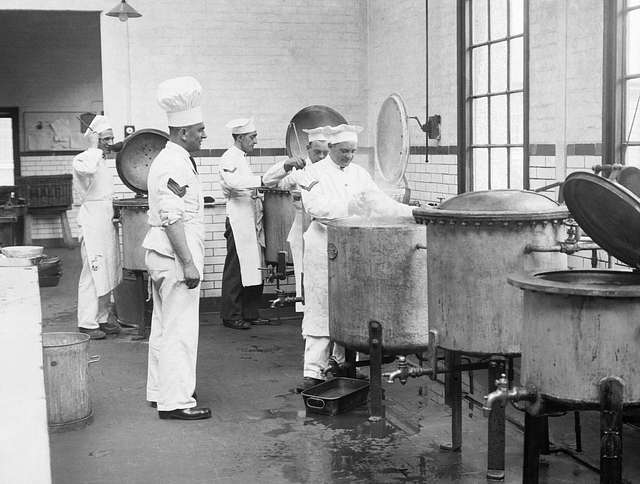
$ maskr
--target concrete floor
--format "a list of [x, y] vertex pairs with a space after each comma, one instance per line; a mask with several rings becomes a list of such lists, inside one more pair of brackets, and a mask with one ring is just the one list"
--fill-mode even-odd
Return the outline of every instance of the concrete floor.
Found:
[[[95, 420], [86, 428], [50, 435], [53, 480], [55, 484], [146, 483], [386, 483], [405, 482], [428, 483], [485, 483], [486, 453], [486, 419], [477, 411], [464, 415], [463, 452], [450, 454], [439, 448], [450, 436], [449, 408], [436, 402], [441, 385], [426, 378], [411, 380], [406, 386], [386, 385], [387, 422], [377, 426], [368, 423], [366, 407], [335, 417], [306, 414], [301, 396], [291, 390], [301, 376], [302, 344], [299, 319], [287, 317], [280, 326], [264, 326], [241, 332], [222, 327], [217, 314], [202, 314], [198, 368], [198, 403], [212, 408], [213, 419], [193, 422], [159, 420], [156, 411], [145, 402], [147, 344], [126, 334], [90, 343], [89, 355], [99, 354], [102, 361], [90, 367], [90, 386]], [[64, 257], [64, 274], [59, 287], [41, 289], [45, 332], [74, 330], [77, 279], [79, 272], [79, 250], [49, 249], [47, 253]], [[543, 457], [540, 483], [599, 483], [597, 473], [562, 452]], [[522, 434], [512, 423], [507, 425], [506, 483], [521, 482]], [[640, 464], [630, 457], [640, 451], [640, 432], [625, 427], [625, 474], [628, 482], [640, 482]], [[583, 414], [585, 452], [579, 458], [598, 465], [597, 415]], [[572, 430], [567, 417], [551, 420], [553, 441], [571, 446]]]

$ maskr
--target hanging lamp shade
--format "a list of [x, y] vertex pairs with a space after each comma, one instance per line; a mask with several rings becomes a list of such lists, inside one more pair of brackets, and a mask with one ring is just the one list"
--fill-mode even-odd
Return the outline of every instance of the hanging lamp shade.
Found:
[[114, 7], [114, 8], [105, 14], [108, 16], [117, 17], [120, 21], [125, 22], [130, 18], [135, 18], [143, 16], [138, 12], [124, 0], [120, 0], [122, 1]]

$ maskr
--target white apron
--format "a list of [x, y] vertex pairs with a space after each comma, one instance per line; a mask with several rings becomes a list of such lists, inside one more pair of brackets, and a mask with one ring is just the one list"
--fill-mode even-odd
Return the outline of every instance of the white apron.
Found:
[[234, 145], [229, 148], [222, 156], [220, 162], [220, 182], [224, 196], [227, 200], [226, 211], [232, 230], [241, 269], [241, 279], [243, 287], [261, 285], [263, 281], [262, 273], [263, 261], [264, 234], [262, 224], [262, 205], [261, 200], [257, 195], [255, 188], [261, 186], [261, 178], [252, 172], [244, 152]]
[[[254, 199], [250, 196], [240, 196], [227, 199], [227, 214], [232, 230], [241, 270], [242, 286], [254, 286], [263, 284], [261, 268], [263, 267], [262, 248], [265, 242], [259, 243], [259, 235], [262, 223], [262, 205], [258, 198]], [[259, 219], [255, 216], [259, 214]]]
[[[304, 273], [303, 254], [304, 245], [303, 236], [303, 216], [301, 208], [296, 207], [296, 212], [287, 240], [290, 246], [293, 261], [296, 293], [297, 298], [303, 296], [302, 274]], [[297, 302], [295, 306], [297, 312], [301, 312], [304, 311], [304, 304], [301, 302]]]
[[80, 230], [80, 237], [84, 242], [93, 280], [96, 288], [97, 295], [102, 296], [113, 290], [121, 281], [122, 273], [117, 233], [113, 220], [113, 207], [112, 203], [113, 187], [113, 176], [106, 165], [102, 160], [93, 176], [83, 176], [76, 171], [74, 175], [78, 181], [77, 185], [81, 198], [81, 205], [77, 219]]
[[304, 249], [303, 262], [305, 270], [304, 281], [305, 298], [304, 317], [302, 323], [302, 332], [303, 336], [329, 337], [328, 288], [327, 234], [326, 226], [314, 220], [304, 234]]

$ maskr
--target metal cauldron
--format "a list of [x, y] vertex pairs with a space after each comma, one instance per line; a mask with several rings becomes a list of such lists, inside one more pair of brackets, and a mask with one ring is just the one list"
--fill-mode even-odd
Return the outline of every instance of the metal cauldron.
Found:
[[514, 286], [524, 290], [524, 323], [522, 335], [522, 355], [521, 382], [535, 385], [539, 395], [570, 403], [575, 402], [599, 403], [599, 380], [609, 376], [620, 377], [624, 383], [623, 403], [640, 403], [640, 371], [638, 356], [640, 349], [640, 274], [632, 272], [596, 270], [544, 272], [510, 277], [509, 282]]
[[490, 191], [469, 192], [447, 200], [436, 209], [415, 209], [414, 216], [419, 223], [427, 224], [429, 301], [429, 326], [439, 334], [438, 345], [446, 349], [468, 353], [495, 354], [519, 354], [522, 325], [522, 293], [507, 283], [507, 275], [517, 272], [550, 269], [565, 269], [567, 265], [566, 255], [558, 252], [531, 252], [526, 249], [531, 246], [551, 246], [566, 238], [566, 230], [563, 221], [568, 218], [568, 211], [549, 198], [533, 192], [517, 190], [496, 190]]
[[142, 243], [149, 229], [147, 218], [148, 202], [147, 195], [147, 178], [150, 166], [157, 155], [165, 146], [169, 137], [167, 133], [154, 129], [144, 129], [136, 132], [125, 139], [121, 149], [116, 156], [116, 168], [119, 176], [125, 185], [137, 194], [135, 198], [119, 199], [113, 201], [115, 219], [122, 225], [122, 235], [123, 269], [146, 271], [145, 258], [145, 251], [142, 247]]
[[293, 264], [293, 260], [287, 238], [296, 214], [296, 209], [294, 205], [291, 192], [284, 190], [264, 188], [259, 188], [263, 195], [263, 221], [265, 240], [265, 262], [274, 264], [278, 264], [278, 253], [282, 251], [286, 252], [286, 264]]
[[429, 341], [429, 327], [427, 319], [427, 255], [423, 249], [426, 236], [425, 226], [388, 219], [367, 219], [349, 218], [330, 222], [327, 227], [328, 248], [329, 306], [329, 330], [332, 339], [358, 351], [369, 352], [369, 321], [373, 320], [382, 323], [382, 346], [385, 354], [408, 354], [421, 352], [427, 349]]

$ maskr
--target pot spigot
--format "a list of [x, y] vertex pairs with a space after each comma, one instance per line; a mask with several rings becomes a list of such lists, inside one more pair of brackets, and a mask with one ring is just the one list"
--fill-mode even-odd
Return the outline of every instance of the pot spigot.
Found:
[[399, 356], [398, 361], [397, 370], [390, 373], [384, 373], [382, 376], [387, 379], [387, 383], [393, 383], [397, 378], [403, 386], [407, 382], [409, 375], [409, 366], [405, 356]]
[[520, 401], [534, 402], [537, 394], [534, 389], [521, 387], [516, 387], [508, 388], [509, 383], [505, 374], [501, 374], [500, 378], [495, 381], [497, 388], [492, 392], [484, 397], [485, 403], [482, 408], [484, 416], [488, 417], [497, 401], [500, 402], [504, 405], [508, 401], [514, 403]]
[[407, 361], [405, 356], [398, 356], [398, 369], [390, 373], [384, 373], [382, 376], [387, 379], [387, 383], [393, 383], [397, 379], [404, 386], [410, 377], [413, 378], [419, 377], [425, 375], [430, 375], [434, 374], [433, 368], [426, 368], [413, 366]]
[[304, 303], [303, 297], [299, 297], [287, 295], [284, 291], [276, 290], [277, 298], [269, 301], [270, 303], [270, 308], [278, 308], [293, 304], [300, 302]]

